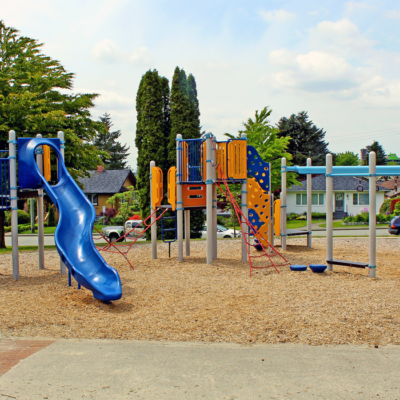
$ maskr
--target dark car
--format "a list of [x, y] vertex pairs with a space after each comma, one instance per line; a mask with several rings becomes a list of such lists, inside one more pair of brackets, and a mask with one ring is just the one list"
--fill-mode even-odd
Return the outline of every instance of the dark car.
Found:
[[400, 235], [400, 216], [396, 216], [398, 217], [394, 217], [390, 222], [388, 232], [391, 234], [396, 235]]

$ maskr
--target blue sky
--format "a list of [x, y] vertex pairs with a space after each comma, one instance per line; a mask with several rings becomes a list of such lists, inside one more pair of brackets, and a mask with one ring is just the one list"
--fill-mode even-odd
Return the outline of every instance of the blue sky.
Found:
[[126, 0], [57, 0], [0, 0], [1, 17], [7, 25], [17, 28], [21, 33], [45, 43], [42, 52], [60, 61], [70, 71], [76, 74], [74, 92], [92, 92], [101, 94], [92, 113], [96, 118], [106, 112], [110, 113], [115, 127], [123, 132], [122, 141], [132, 146], [129, 162], [133, 168], [136, 164], [136, 151], [134, 144], [136, 118], [135, 105], [136, 92], [142, 75], [149, 69], [156, 69], [170, 80], [177, 65], [195, 76], [198, 87], [202, 127], [221, 138], [224, 132], [237, 133], [243, 122], [266, 105], [273, 109], [271, 121], [275, 123], [282, 117], [305, 110], [317, 126], [326, 129], [330, 150], [336, 152], [351, 150], [355, 152], [378, 139], [387, 152], [396, 152], [400, 157], [400, 3], [396, 1], [258, 1], [220, 0], [195, 2], [154, 0], [150, 2]]

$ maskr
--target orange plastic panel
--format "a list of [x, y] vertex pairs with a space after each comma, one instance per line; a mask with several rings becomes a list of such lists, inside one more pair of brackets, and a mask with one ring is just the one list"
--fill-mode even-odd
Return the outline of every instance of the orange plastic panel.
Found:
[[168, 188], [167, 186], [168, 199], [168, 203], [172, 205], [172, 210], [175, 211], [176, 207], [177, 192], [176, 175], [176, 167], [172, 166], [168, 171], [167, 180]]
[[186, 182], [188, 179], [189, 175], [189, 171], [188, 152], [188, 143], [183, 141], [180, 141], [182, 148], [181, 154], [182, 154], [181, 164], [182, 168], [182, 174], [181, 181]]
[[[218, 143], [217, 144], [217, 152], [216, 156], [217, 158], [217, 162], [221, 166], [217, 170], [218, 179], [227, 179], [227, 172], [228, 174], [227, 165], [227, 143], [225, 142], [220, 142]], [[222, 176], [220, 172], [220, 171], [222, 170]]]
[[275, 235], [280, 236], [281, 232], [281, 201], [282, 200], [278, 199], [274, 201], [274, 227]]
[[46, 145], [43, 145], [43, 172], [44, 178], [48, 181], [52, 180], [51, 179], [51, 172], [50, 153], [50, 147]]
[[249, 219], [252, 224], [256, 227], [263, 237], [256, 235], [257, 239], [266, 247], [268, 246], [269, 238], [269, 224], [271, 220], [271, 212], [270, 195], [263, 191], [263, 190], [256, 180], [255, 178], [248, 178], [247, 183], [247, 187], [248, 197], [247, 199], [249, 212]]
[[163, 196], [163, 174], [162, 170], [158, 167], [152, 167], [152, 189], [151, 187], [152, 193], [152, 205], [153, 209], [156, 209], [159, 205], [160, 207], [161, 203]]
[[184, 208], [191, 207], [206, 207], [206, 184], [192, 184], [190, 185], [182, 185], [182, 189], [183, 205]]
[[228, 170], [229, 178], [236, 179], [247, 179], [247, 140], [234, 140], [228, 143]]

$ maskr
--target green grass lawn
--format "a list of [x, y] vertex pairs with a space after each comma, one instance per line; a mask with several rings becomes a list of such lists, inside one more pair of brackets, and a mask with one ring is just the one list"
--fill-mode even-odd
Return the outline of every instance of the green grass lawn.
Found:
[[[54, 234], [56, 229], [56, 227], [44, 227], [44, 234]], [[103, 228], [103, 225], [99, 224], [95, 224], [94, 227], [96, 227], [101, 233], [101, 229]], [[20, 232], [19, 235], [30, 234], [31, 234], [31, 230], [26, 230], [28, 231]], [[97, 232], [93, 227], [93, 233], [97, 233]], [[35, 234], [37, 234], [37, 228], [35, 231]]]
[[[366, 225], [342, 225], [342, 222], [340, 221], [336, 221], [338, 222], [333, 222], [333, 228], [341, 228], [352, 229], [367, 228], [370, 226]], [[389, 223], [387, 222], [385, 223], [375, 225], [378, 227], [388, 227], [389, 225]], [[318, 226], [320, 227], [326, 228], [326, 222], [321, 224]]]
[[[287, 221], [287, 229], [296, 229], [306, 227], [307, 223], [307, 221], [305, 220], [289, 220], [291, 221]], [[324, 222], [326, 221], [320, 220], [312, 220], [312, 224], [320, 222]]]

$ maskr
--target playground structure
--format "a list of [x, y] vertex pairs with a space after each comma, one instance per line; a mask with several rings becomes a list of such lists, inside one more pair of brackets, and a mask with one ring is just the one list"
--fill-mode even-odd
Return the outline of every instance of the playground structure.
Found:
[[[56, 246], [61, 259], [60, 264], [60, 271], [63, 275], [68, 268], [70, 285], [72, 275], [78, 283], [78, 287], [82, 286], [92, 291], [95, 298], [107, 302], [120, 299], [122, 295], [120, 278], [116, 270], [107, 264], [95, 246], [92, 237], [92, 233], [95, 217], [95, 209], [68, 172], [63, 161], [64, 155], [64, 141], [63, 132], [58, 132], [58, 139], [45, 139], [39, 135], [35, 138], [21, 138], [17, 139], [14, 131], [9, 132], [9, 156], [7, 160], [9, 164], [9, 179], [2, 175], [1, 187], [9, 188], [10, 195], [2, 193], [2, 209], [11, 209], [12, 235], [12, 252], [13, 274], [14, 279], [19, 279], [17, 190], [38, 190], [38, 227], [39, 269], [44, 269], [44, 235], [43, 188], [59, 211], [59, 221], [54, 237]], [[50, 148], [52, 148], [58, 159], [58, 183], [54, 185], [49, 185], [50, 175]], [[1, 166], [2, 170], [6, 163], [2, 157]], [[17, 184], [17, 159], [18, 161], [18, 187]], [[16, 148], [18, 144], [18, 155], [16, 155]]]
[[[369, 166], [333, 166], [333, 161], [331, 153], [326, 156], [326, 166], [312, 166], [310, 157], [307, 160], [307, 166], [286, 166], [286, 158], [282, 158], [281, 167], [282, 180], [281, 203], [281, 229], [274, 232], [281, 237], [282, 249], [286, 250], [286, 242], [287, 236], [301, 234], [307, 234], [309, 238], [309, 246], [311, 246], [311, 202], [312, 194], [311, 179], [312, 175], [322, 174], [326, 176], [326, 196], [327, 200], [326, 205], [326, 236], [327, 240], [326, 249], [326, 262], [328, 266], [328, 271], [333, 271], [333, 265], [337, 265], [351, 267], [369, 269], [369, 277], [375, 278], [377, 265], [376, 260], [376, 180], [378, 176], [396, 176], [400, 175], [400, 166], [376, 166], [376, 152], [369, 152]], [[369, 259], [368, 263], [333, 259], [333, 177], [337, 176], [368, 177], [369, 181]], [[307, 232], [302, 231], [291, 232], [286, 230], [286, 176], [287, 172], [294, 172], [300, 174], [307, 175]]]
[[[156, 221], [157, 211], [165, 212], [168, 208], [176, 213], [176, 237], [178, 249], [178, 262], [183, 261], [183, 233], [185, 229], [185, 255], [190, 257], [190, 210], [206, 209], [207, 231], [207, 249], [206, 262], [211, 265], [217, 257], [217, 187], [230, 203], [238, 218], [242, 233], [241, 249], [242, 261], [249, 259], [250, 277], [253, 269], [259, 269], [273, 267], [288, 265], [288, 261], [273, 247], [273, 227], [274, 204], [270, 186], [271, 177], [270, 164], [263, 161], [255, 149], [247, 144], [247, 137], [217, 142], [211, 132], [198, 139], [182, 139], [181, 135], [176, 136], [176, 165], [168, 171], [168, 205], [162, 205], [163, 197], [163, 173], [153, 160], [150, 164], [151, 208], [152, 221], [151, 228], [152, 258], [157, 259], [157, 226]], [[241, 205], [239, 205], [228, 187], [233, 183], [241, 185]], [[251, 255], [249, 248], [256, 245], [250, 241], [252, 235], [257, 241], [262, 250], [256, 255]], [[263, 266], [255, 266], [251, 260], [265, 256], [269, 262]], [[276, 255], [281, 260], [277, 264], [272, 260]], [[182, 222], [185, 214], [185, 223]]]

